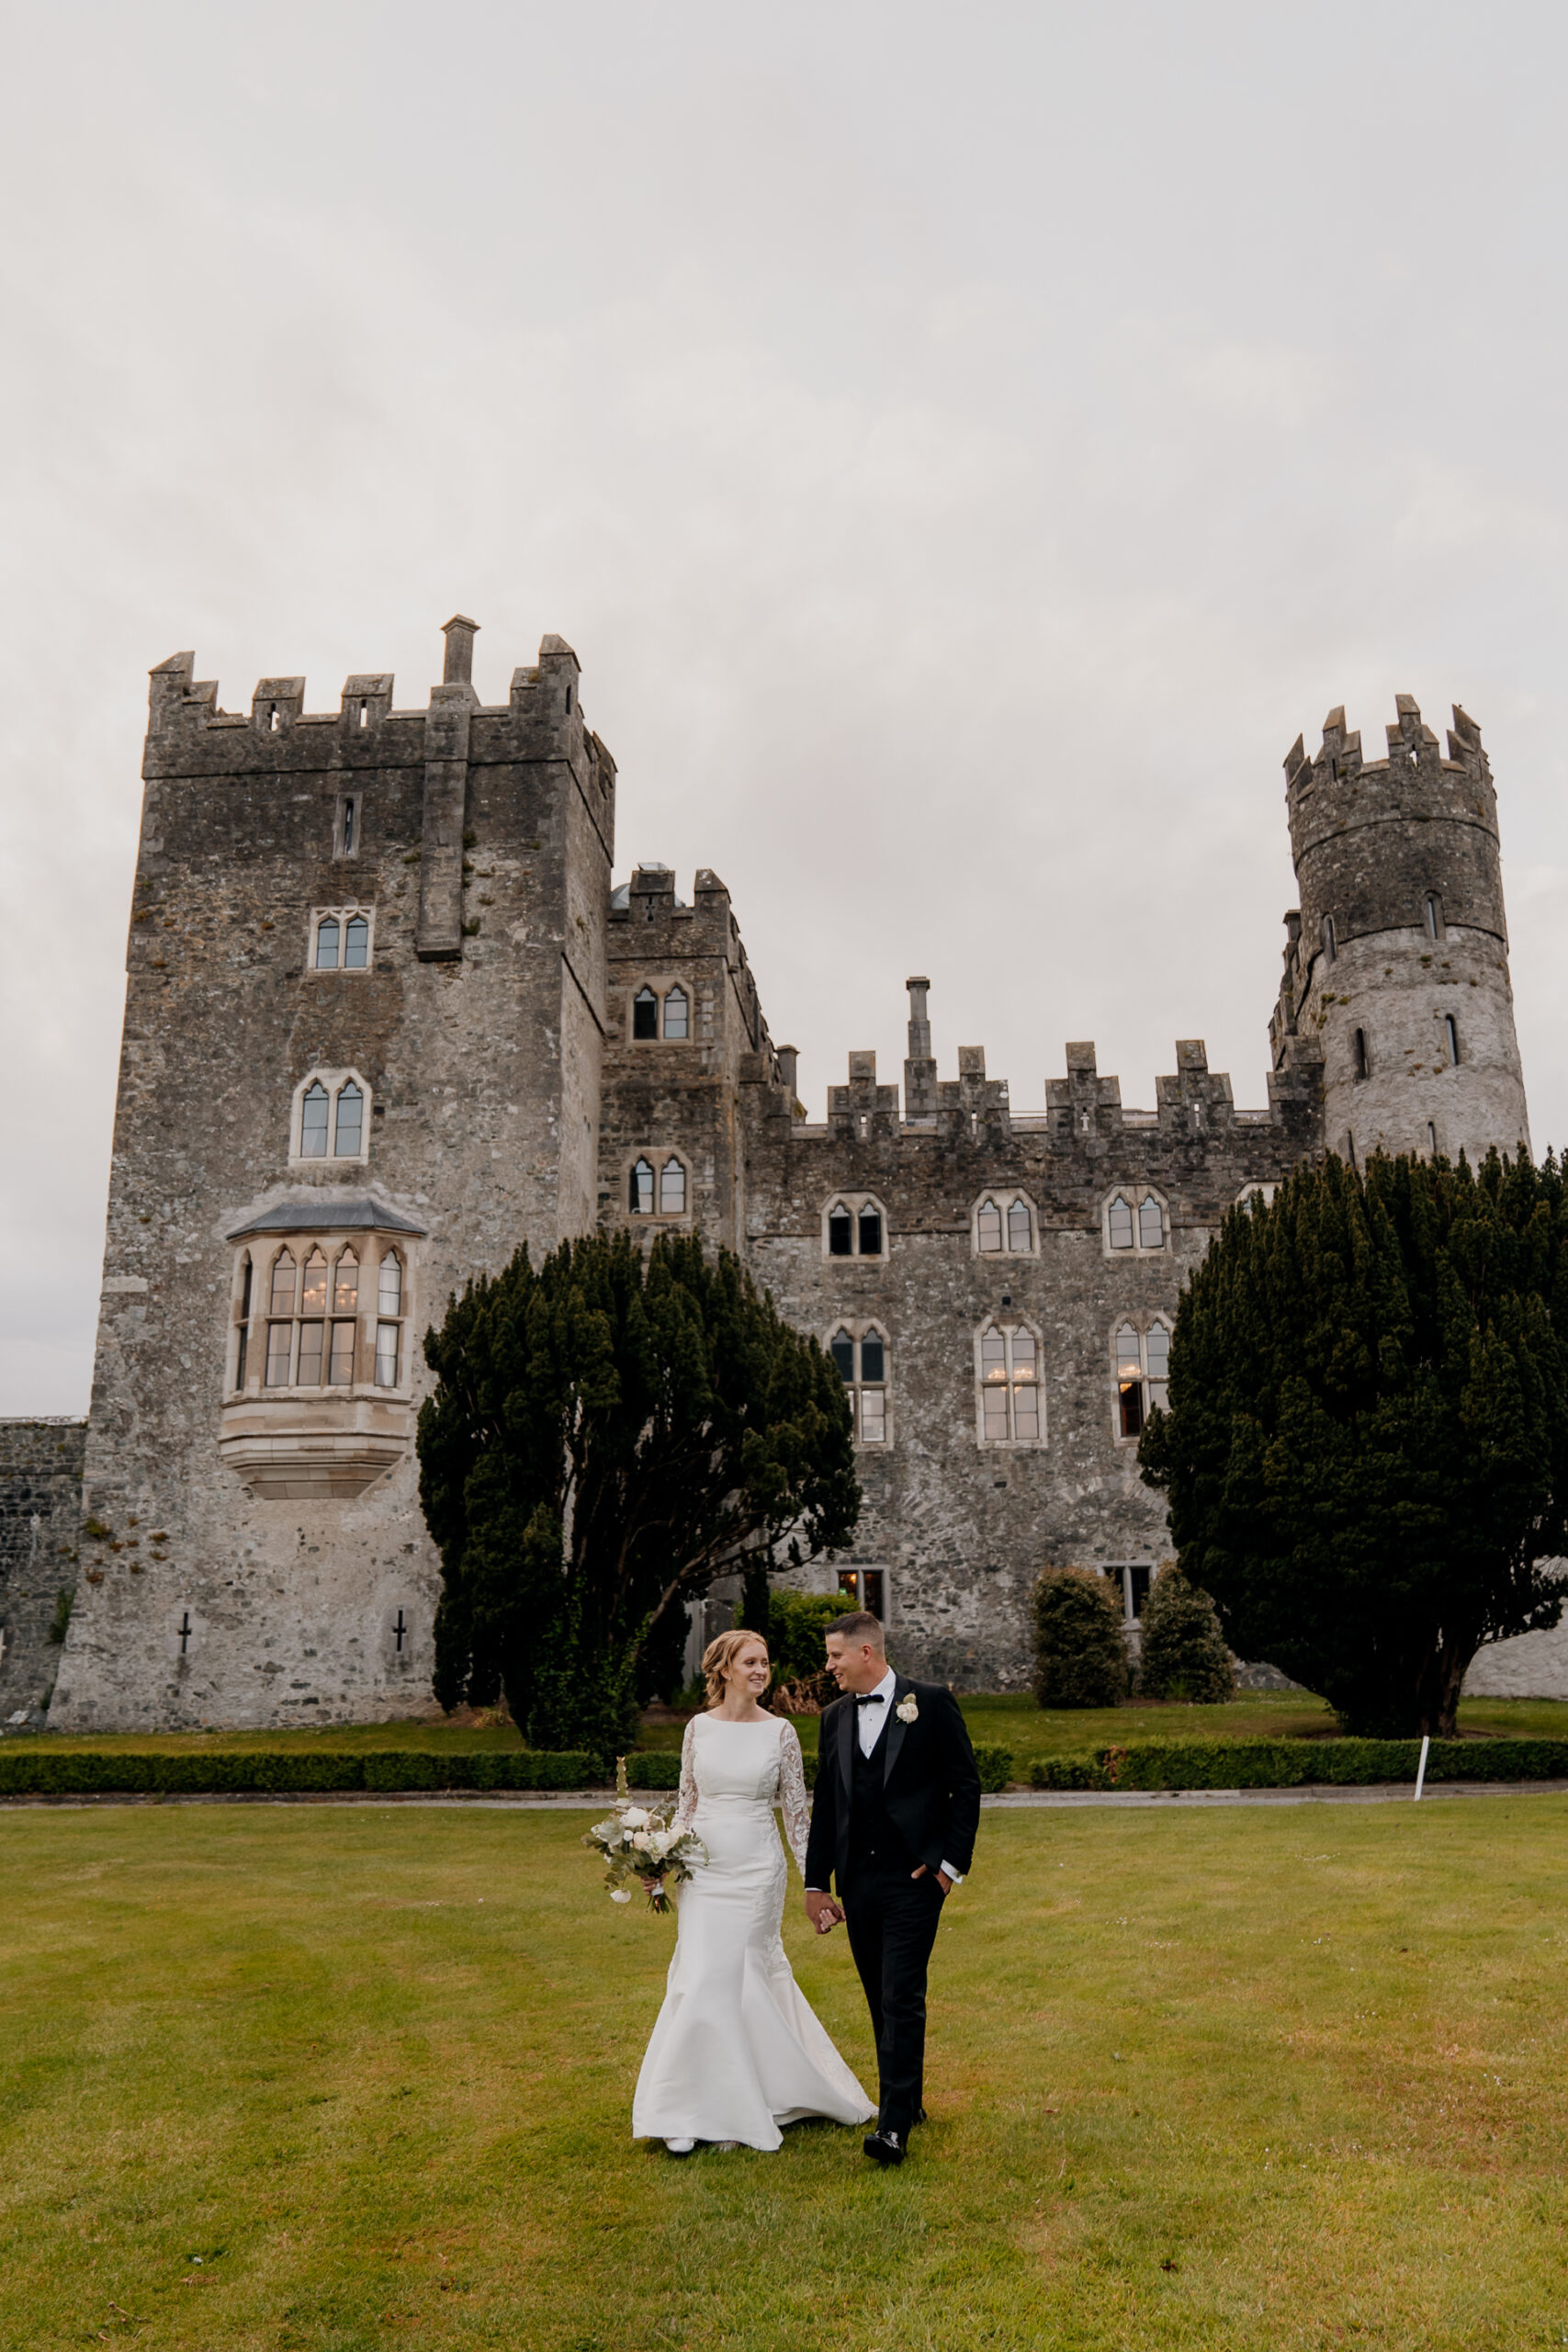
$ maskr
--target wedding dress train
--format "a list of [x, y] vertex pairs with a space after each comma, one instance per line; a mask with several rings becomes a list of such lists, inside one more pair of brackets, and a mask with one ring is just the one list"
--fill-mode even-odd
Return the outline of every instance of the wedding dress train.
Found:
[[634, 2137], [734, 2142], [768, 2152], [780, 2147], [782, 2124], [818, 2115], [849, 2126], [865, 2123], [875, 2111], [795, 1984], [780, 1936], [788, 1871], [773, 1816], [778, 1803], [797, 1868], [803, 1868], [808, 1814], [798, 1738], [787, 1720], [771, 1717], [747, 1724], [704, 1713], [686, 1725], [676, 1823], [702, 1839], [709, 1859], [679, 1891], [677, 1939], [664, 2000], [642, 2064], [632, 2109]]

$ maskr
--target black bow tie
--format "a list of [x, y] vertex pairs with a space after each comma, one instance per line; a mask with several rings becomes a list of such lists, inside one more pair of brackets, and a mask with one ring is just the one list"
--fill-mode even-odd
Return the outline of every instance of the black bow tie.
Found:
[[886, 1694], [880, 1691], [868, 1694], [856, 1694], [856, 1707], [863, 1707], [867, 1705], [886, 1703]]

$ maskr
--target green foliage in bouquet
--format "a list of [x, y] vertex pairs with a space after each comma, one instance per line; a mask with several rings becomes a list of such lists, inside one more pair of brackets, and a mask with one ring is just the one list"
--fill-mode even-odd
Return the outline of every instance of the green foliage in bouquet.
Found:
[[660, 1235], [647, 1254], [624, 1232], [567, 1242], [536, 1266], [525, 1246], [499, 1276], [471, 1282], [424, 1345], [437, 1385], [421, 1409], [418, 1435], [421, 1505], [442, 1557], [444, 1591], [436, 1620], [435, 1695], [444, 1706], [490, 1702], [500, 1690], [530, 1745], [613, 1754], [629, 1745], [645, 1649], [668, 1657], [671, 1621], [743, 1555], [799, 1562], [848, 1541], [861, 1503], [842, 1381], [818, 1343], [789, 1328], [731, 1252], [708, 1258], [695, 1237]]
[[1032, 1593], [1036, 1649], [1035, 1696], [1041, 1708], [1090, 1708], [1114, 1705], [1127, 1694], [1128, 1678], [1122, 1609], [1111, 1581], [1092, 1570], [1046, 1568], [1038, 1578]]
[[1271, 1663], [1329, 1702], [1353, 1734], [1451, 1736], [1463, 1675], [1483, 1642], [1556, 1624], [1562, 1601], [1551, 1562], [1568, 1546], [1568, 1186], [1556, 1161], [1501, 1160], [1494, 1151], [1479, 1172], [1439, 1159], [1373, 1158], [1363, 1173], [1333, 1156], [1288, 1178], [1272, 1201], [1233, 1210], [1180, 1297], [1172, 1338], [1168, 1411], [1152, 1413], [1139, 1449], [1144, 1478], [1167, 1495], [1182, 1570], [1213, 1598], [1232, 1648]]
[[1142, 1617], [1138, 1690], [1141, 1697], [1208, 1704], [1227, 1702], [1235, 1694], [1233, 1661], [1210, 1596], [1191, 1584], [1173, 1562], [1155, 1578]]

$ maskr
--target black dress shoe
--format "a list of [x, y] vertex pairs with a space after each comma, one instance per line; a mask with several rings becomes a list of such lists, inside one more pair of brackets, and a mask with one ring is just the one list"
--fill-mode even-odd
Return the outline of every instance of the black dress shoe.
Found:
[[884, 2165], [896, 2165], [904, 2162], [905, 2151], [903, 2135], [894, 2131], [880, 2130], [863, 2139], [863, 2151], [866, 2155]]

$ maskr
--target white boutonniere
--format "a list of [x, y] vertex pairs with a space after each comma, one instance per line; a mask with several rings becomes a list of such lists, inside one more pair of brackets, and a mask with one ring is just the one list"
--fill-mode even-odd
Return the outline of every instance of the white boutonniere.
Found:
[[906, 1724], [912, 1724], [918, 1720], [919, 1710], [915, 1696], [910, 1692], [897, 1706], [895, 1712], [898, 1719]]

